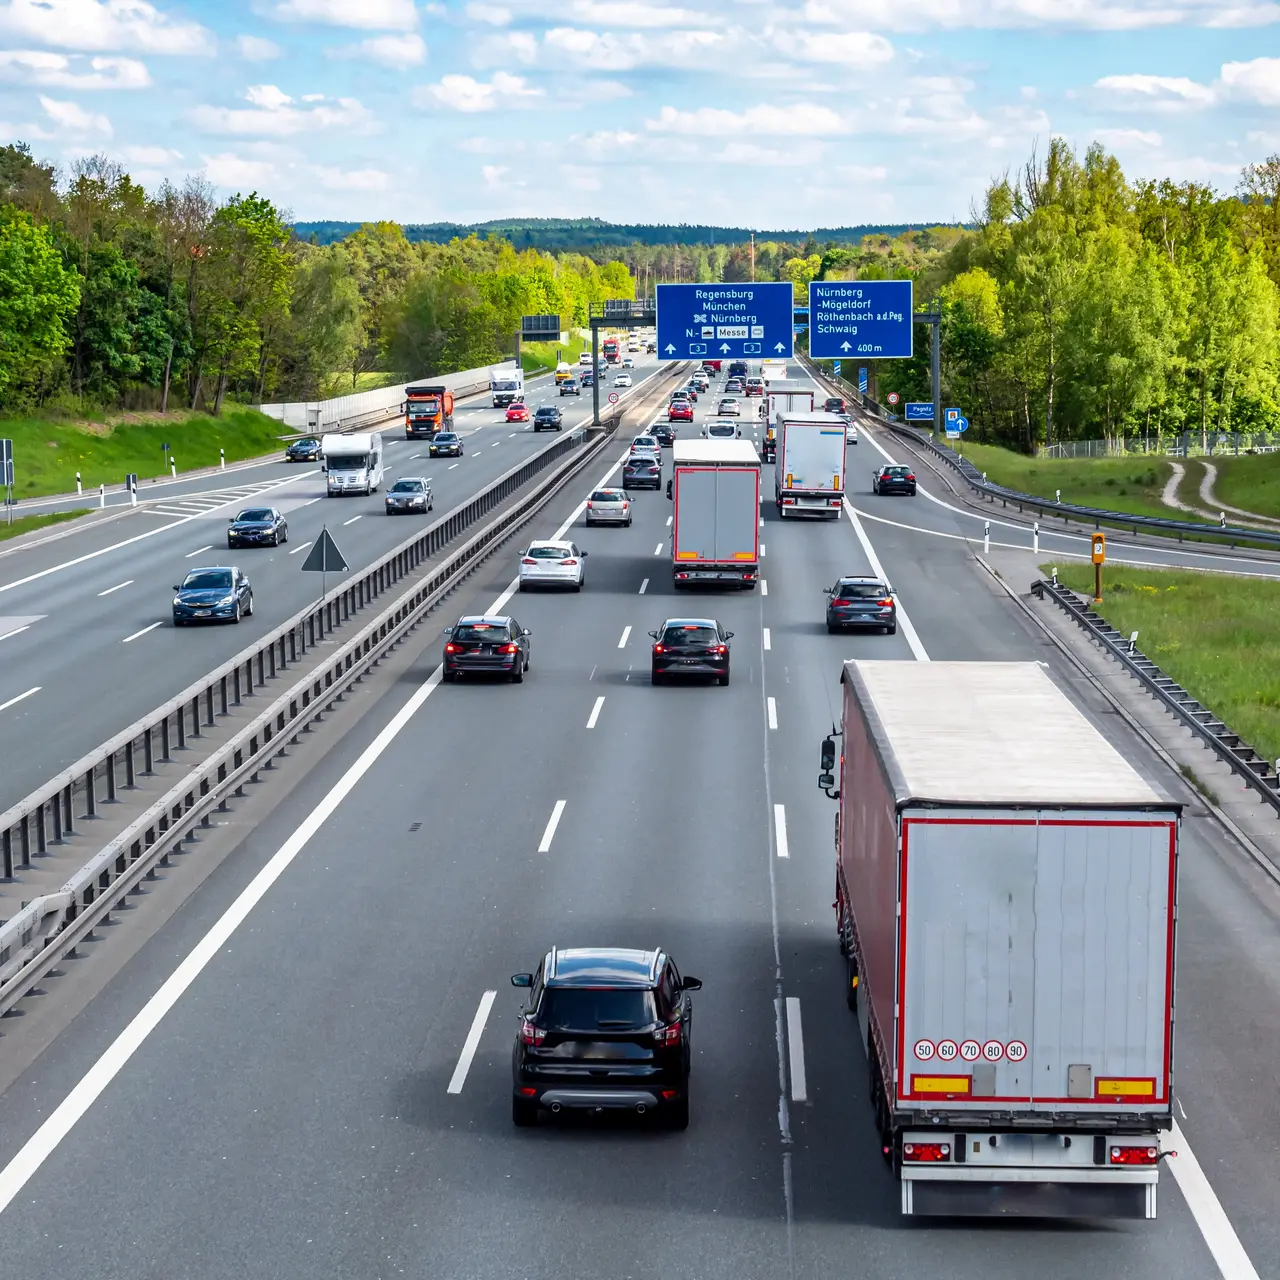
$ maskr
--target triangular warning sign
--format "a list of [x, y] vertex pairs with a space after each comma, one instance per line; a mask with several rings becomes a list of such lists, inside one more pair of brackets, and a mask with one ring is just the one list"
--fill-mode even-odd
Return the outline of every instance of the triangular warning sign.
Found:
[[310, 550], [302, 566], [302, 571], [327, 572], [340, 572], [348, 570], [348, 564], [325, 526]]

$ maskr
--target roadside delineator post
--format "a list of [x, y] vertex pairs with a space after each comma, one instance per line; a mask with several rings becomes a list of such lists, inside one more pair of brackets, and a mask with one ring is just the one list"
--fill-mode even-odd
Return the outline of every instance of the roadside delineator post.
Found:
[[1039, 527], [1038, 521], [1033, 523], [1033, 550], [1037, 555], [1040, 551], [1039, 540]]
[[81, 472], [77, 471], [76, 475], [77, 491], [78, 497], [83, 495]]
[[220, 468], [225, 471], [225, 449], [220, 447]]
[[990, 554], [990, 521], [984, 521], [984, 554]]
[[105, 483], [100, 483], [100, 495], [99, 508], [105, 508]]

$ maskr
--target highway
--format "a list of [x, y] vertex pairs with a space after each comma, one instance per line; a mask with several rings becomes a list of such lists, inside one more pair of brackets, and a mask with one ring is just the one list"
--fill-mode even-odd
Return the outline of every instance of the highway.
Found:
[[[26, 737], [22, 758], [7, 761], [0, 796], [2, 810], [283, 621], [321, 593], [319, 576], [299, 571], [312, 541], [326, 524], [352, 570], [361, 569], [409, 537], [413, 528], [436, 519], [554, 440], [555, 432], [534, 433], [530, 424], [509, 424], [485, 395], [459, 404], [454, 423], [466, 443], [463, 459], [428, 459], [428, 441], [405, 439], [402, 425], [392, 422], [383, 432], [387, 479], [376, 495], [328, 500], [320, 465], [270, 461], [223, 476], [198, 477], [177, 483], [167, 495], [108, 521], [0, 555], [0, 733]], [[255, 613], [236, 626], [173, 628], [171, 616], [172, 587], [194, 566], [231, 563], [244, 567], [255, 590]], [[225, 528], [229, 516], [250, 505], [274, 505], [286, 515], [290, 536], [285, 547], [227, 550]], [[407, 474], [430, 477], [435, 509], [429, 516], [386, 516], [383, 504], [386, 487]], [[530, 383], [528, 405], [560, 404], [567, 430], [590, 419], [590, 397], [560, 397], [550, 378]], [[657, 369], [656, 357], [639, 355], [634, 375], [637, 385]]]
[[[1182, 1152], [1164, 1170], [1157, 1222], [1094, 1224], [903, 1220], [872, 1129], [865, 1058], [846, 1008], [832, 909], [834, 807], [815, 787], [819, 741], [838, 716], [838, 673], [843, 657], [1046, 661], [1139, 770], [1186, 799], [1188, 794], [1089, 693], [972, 557], [971, 544], [914, 528], [928, 502], [858, 495], [837, 523], [782, 522], [762, 504], [763, 584], [752, 594], [675, 594], [670, 580], [668, 502], [661, 492], [635, 494], [635, 527], [584, 530], [581, 504], [593, 486], [616, 475], [617, 460], [580, 479], [528, 527], [527, 538], [568, 533], [590, 552], [582, 594], [512, 594], [519, 544], [507, 544], [421, 633], [422, 654], [231, 854], [5, 1094], [0, 1107], [0, 1260], [23, 1280], [172, 1278], [503, 1280], [508, 1277], [876, 1278], [1203, 1280], [1221, 1273], [1209, 1248], [1218, 1204], [1259, 1276], [1280, 1276], [1274, 1161], [1280, 1111], [1271, 1077], [1280, 1042], [1280, 892], [1237, 859], [1203, 809], [1191, 802], [1184, 823], [1177, 1073]], [[553, 945], [663, 946], [705, 985], [695, 998], [693, 1120], [685, 1134], [589, 1121], [515, 1130], [510, 1121], [510, 1048], [520, 996], [508, 984]], [[506, 608], [532, 631], [532, 665], [525, 683], [439, 684], [440, 630], [462, 613]], [[732, 685], [651, 688], [646, 633], [666, 616], [716, 615], [734, 632]], [[895, 582], [903, 611], [897, 636], [827, 636], [821, 592], [838, 574], [881, 571]], [[849, 452], [854, 476], [879, 456], [867, 437]], [[1195, 1155], [1209, 1190], [1179, 1172]]]

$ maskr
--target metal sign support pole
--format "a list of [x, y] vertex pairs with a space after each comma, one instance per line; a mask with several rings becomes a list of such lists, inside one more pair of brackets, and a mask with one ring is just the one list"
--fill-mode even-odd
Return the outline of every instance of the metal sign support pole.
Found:
[[600, 373], [598, 363], [598, 346], [599, 322], [596, 317], [591, 317], [590, 324], [591, 336], [593, 408], [593, 426], [600, 427], [600, 402], [599, 398], [600, 386]]

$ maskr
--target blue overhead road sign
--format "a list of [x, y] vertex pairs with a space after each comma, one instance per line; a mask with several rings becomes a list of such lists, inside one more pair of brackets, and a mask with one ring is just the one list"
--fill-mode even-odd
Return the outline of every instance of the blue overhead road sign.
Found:
[[722, 284], [659, 284], [656, 288], [656, 331], [657, 353], [659, 360], [682, 360], [701, 355], [718, 359], [787, 358], [793, 356], [793, 286], [787, 282]]
[[934, 421], [934, 404], [925, 402], [908, 402], [905, 406], [905, 421]]
[[814, 358], [859, 357], [884, 358], [909, 358], [913, 355], [912, 281], [811, 281], [809, 286], [810, 308], [810, 355]]

